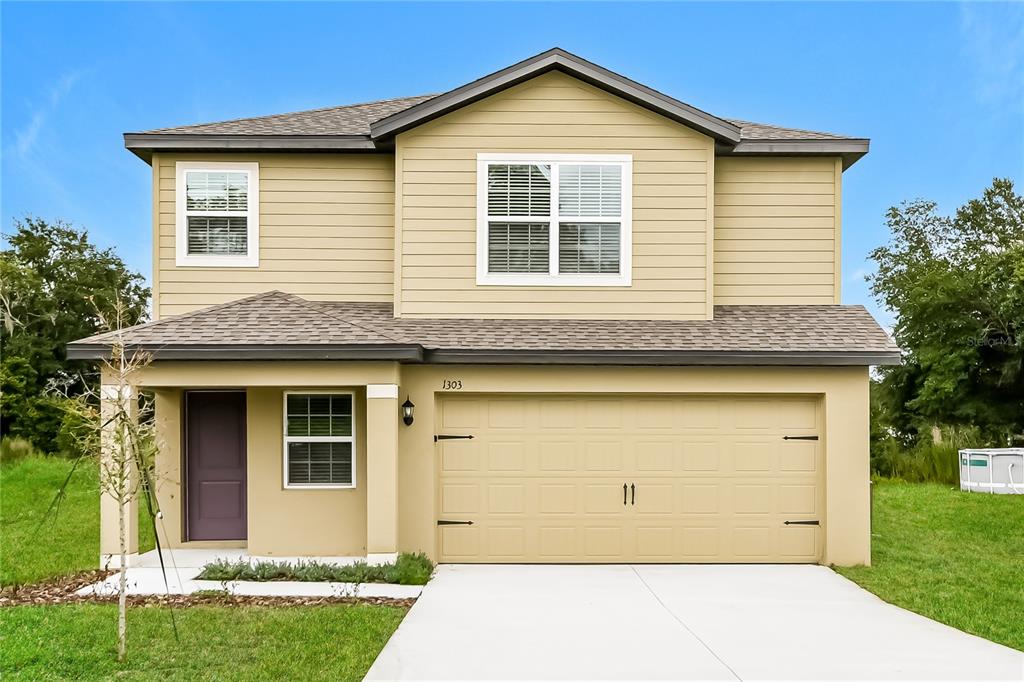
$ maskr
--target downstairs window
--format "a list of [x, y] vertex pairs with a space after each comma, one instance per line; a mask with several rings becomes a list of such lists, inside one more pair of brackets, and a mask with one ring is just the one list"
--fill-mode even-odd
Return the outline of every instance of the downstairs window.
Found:
[[289, 393], [285, 394], [284, 478], [286, 488], [354, 488], [355, 482], [353, 395], [349, 393]]

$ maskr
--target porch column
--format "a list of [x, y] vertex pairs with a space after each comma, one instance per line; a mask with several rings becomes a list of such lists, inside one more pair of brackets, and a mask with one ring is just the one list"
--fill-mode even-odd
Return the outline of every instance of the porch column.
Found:
[[398, 388], [397, 384], [370, 384], [366, 386], [367, 398], [367, 433], [366, 437], [367, 463], [366, 483], [367, 487], [367, 561], [371, 564], [391, 562], [397, 557], [397, 529], [398, 525], [397, 478], [398, 425], [399, 421]]
[[[117, 410], [123, 406], [136, 418], [137, 403], [135, 392], [129, 387], [120, 387], [116, 385], [101, 385], [100, 398], [100, 413], [103, 424], [100, 439], [100, 480], [101, 486], [100, 509], [101, 518], [100, 539], [100, 568], [120, 568], [119, 504], [115, 495], [111, 494], [117, 482], [117, 461], [114, 454], [118, 437], [115, 423], [109, 423]], [[126, 518], [127, 564], [131, 566], [138, 557], [138, 494], [124, 503]], [[129, 462], [126, 490], [133, 490], [138, 484], [138, 475], [133, 462]]]

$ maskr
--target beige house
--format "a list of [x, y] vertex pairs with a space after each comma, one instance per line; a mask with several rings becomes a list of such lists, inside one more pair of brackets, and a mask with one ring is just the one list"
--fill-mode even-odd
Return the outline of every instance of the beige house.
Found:
[[[869, 149], [862, 139], [719, 118], [556, 48], [447, 93], [127, 134], [126, 146], [153, 168], [153, 321], [127, 331], [128, 343], [153, 354], [138, 383], [155, 394], [163, 448], [157, 466], [163, 542], [172, 547], [244, 547], [253, 555], [365, 556], [379, 562], [403, 551], [423, 551], [439, 562], [803, 562], [847, 565], [869, 563], [868, 367], [899, 362], [899, 350], [862, 307], [840, 305], [841, 175]], [[70, 357], [99, 358], [109, 351], [110, 337], [98, 336], [71, 344]], [[116, 553], [116, 507], [103, 504], [102, 552]]]

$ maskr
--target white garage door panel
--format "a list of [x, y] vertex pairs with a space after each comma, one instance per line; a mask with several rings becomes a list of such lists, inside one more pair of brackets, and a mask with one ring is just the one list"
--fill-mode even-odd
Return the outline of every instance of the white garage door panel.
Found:
[[440, 557], [446, 562], [815, 562], [821, 555], [824, 526], [786, 525], [784, 521], [818, 520], [824, 525], [823, 449], [820, 441], [784, 440], [783, 436], [818, 435], [821, 417], [818, 399], [802, 397], [753, 397], [649, 396], [565, 397], [451, 396], [442, 401], [438, 433], [475, 436], [472, 440], [441, 440], [438, 491], [440, 520], [472, 521], [472, 525], [439, 526]]

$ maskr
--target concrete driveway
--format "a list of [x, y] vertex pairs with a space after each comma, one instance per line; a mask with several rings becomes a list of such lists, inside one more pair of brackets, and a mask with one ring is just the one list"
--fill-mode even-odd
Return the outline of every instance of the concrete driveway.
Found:
[[823, 566], [627, 566], [550, 566], [444, 565], [439, 570], [368, 673], [370, 679], [1024, 679], [1024, 654], [967, 634], [887, 604]]

